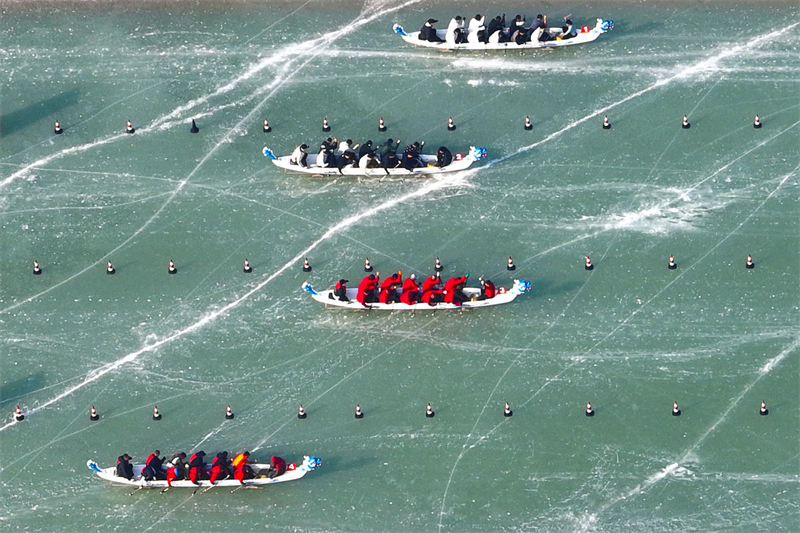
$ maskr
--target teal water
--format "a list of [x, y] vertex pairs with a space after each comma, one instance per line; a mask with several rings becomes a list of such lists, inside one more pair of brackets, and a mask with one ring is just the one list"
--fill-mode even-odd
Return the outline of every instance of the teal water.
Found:
[[[233, 3], [2, 4], [0, 115], [0, 410], [8, 414], [0, 429], [0, 523], [5, 531], [111, 530], [143, 531], [667, 531], [792, 532], [800, 530], [800, 179], [800, 10], [793, 4], [679, 3], [546, 6], [551, 20], [570, 13], [578, 23], [614, 18], [616, 30], [585, 46], [526, 53], [446, 54], [408, 47], [390, 30], [394, 21], [416, 30], [423, 20], [486, 10], [485, 3]], [[133, 494], [95, 479], [84, 465], [88, 458], [109, 465], [124, 451], [141, 460], [152, 450], [253, 450], [256, 457], [318, 455], [324, 466], [300, 481], [257, 490]], [[380, 271], [428, 274], [437, 255], [448, 274], [485, 274], [507, 287], [515, 277], [531, 280], [534, 289], [509, 305], [461, 313], [349, 313], [323, 309], [299, 289], [304, 280], [322, 288], [343, 277], [360, 280], [364, 256]], [[421, 140], [465, 153], [470, 145], [486, 146], [490, 157], [469, 171], [432, 179], [323, 179], [281, 173], [260, 154], [264, 144], [281, 154], [321, 140], [324, 115], [339, 138]], [[519, 2], [505, 8], [506, 14], [536, 14]], [[24, 423], [10, 423], [17, 404], [28, 415]], [[32, 260], [40, 261], [44, 275], [31, 276]], [[597, 416], [584, 417], [585, 401], [592, 401]], [[424, 418], [425, 402], [432, 402], [437, 417]], [[300, 402], [310, 414], [303, 422], [295, 417]], [[356, 402], [366, 411], [363, 421], [352, 417]], [[127, 118], [138, 128], [135, 135], [123, 134]], [[243, 258], [249, 258], [255, 273], [242, 274]], [[758, 416], [760, 400], [766, 400], [770, 416]], [[447, 132], [446, 117], [453, 116], [458, 130]], [[51, 135], [56, 118], [66, 133]], [[669, 416], [675, 399], [683, 416]], [[102, 420], [88, 421], [92, 404]], [[376, 132], [381, 115], [390, 131]], [[237, 418], [223, 420], [229, 403]], [[110, 258], [118, 273], [103, 273]], [[510, 254], [518, 270], [504, 270]], [[156, 403], [164, 419], [150, 419]], [[515, 415], [501, 416], [507, 400]], [[300, 270], [306, 255], [314, 271]], [[194, 117], [202, 131], [188, 133]], [[260, 132], [267, 117], [274, 132]], [[589, 254], [596, 269], [582, 269]], [[166, 273], [171, 258], [180, 273]], [[765, 126], [751, 127], [756, 112]], [[685, 113], [693, 127], [679, 128]], [[679, 268], [666, 269], [672, 253]], [[756, 269], [743, 268], [750, 253]]]

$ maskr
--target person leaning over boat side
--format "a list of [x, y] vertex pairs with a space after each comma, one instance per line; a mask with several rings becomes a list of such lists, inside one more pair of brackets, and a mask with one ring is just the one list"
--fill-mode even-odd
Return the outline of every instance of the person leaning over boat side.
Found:
[[332, 296], [336, 296], [339, 301], [346, 302], [350, 301], [346, 294], [347, 290], [346, 284], [350, 281], [345, 279], [340, 279], [336, 284], [333, 291]]
[[562, 33], [555, 40], [567, 40], [573, 38], [577, 36], [577, 32], [574, 26], [573, 21], [569, 18], [565, 17], [565, 24], [562, 28]]
[[394, 303], [399, 301], [399, 297], [397, 293], [397, 288], [402, 285], [402, 271], [398, 271], [385, 279], [380, 285], [379, 302], [386, 304]]
[[156, 450], [148, 456], [145, 462], [145, 466], [142, 471], [143, 478], [147, 481], [151, 481], [157, 479], [164, 479], [164, 473], [162, 470], [162, 465], [165, 459], [160, 457], [160, 450]]
[[369, 304], [378, 301], [374, 293], [374, 292], [379, 282], [379, 272], [377, 275], [371, 274], [365, 276], [359, 284], [356, 300], [365, 307]]
[[425, 22], [420, 30], [419, 35], [420, 40], [432, 42], [437, 43], [441, 43], [445, 41], [439, 37], [436, 30], [432, 25], [438, 22], [437, 20], [431, 18]]
[[496, 288], [492, 281], [488, 279], [485, 279], [481, 276], [479, 279], [481, 286], [481, 294], [477, 298], [477, 300], [485, 300], [493, 298], [496, 294]]
[[129, 480], [133, 480], [133, 467], [130, 462], [131, 458], [128, 454], [124, 454], [118, 457], [116, 467], [116, 475], [124, 478]]
[[402, 293], [400, 297], [400, 302], [408, 305], [412, 305], [420, 301], [421, 291], [420, 293], [419, 287], [416, 282], [416, 274], [412, 274], [404, 281], [402, 288]]
[[390, 137], [382, 146], [380, 151], [381, 157], [381, 164], [384, 169], [389, 169], [399, 167], [400, 161], [397, 156], [397, 150], [402, 140], [397, 139], [395, 143]]
[[491, 41], [493, 35], [498, 32], [497, 42], [505, 42], [508, 40], [508, 36], [505, 32], [506, 24], [505, 17], [504, 13], [501, 18], [499, 15], [490, 21], [486, 31], [487, 38], [487, 42]]
[[443, 301], [443, 290], [439, 273], [436, 273], [423, 281], [422, 290], [421, 301], [430, 305], [434, 306], [438, 303]]
[[477, 14], [469, 21], [468, 30], [468, 34], [467, 41], [472, 44], [483, 43], [487, 42], [486, 38], [485, 15]]
[[459, 16], [455, 16], [450, 22], [446, 31], [445, 40], [448, 44], [461, 44], [467, 41], [467, 36], [463, 17]]
[[308, 167], [307, 161], [308, 155], [308, 145], [304, 143], [297, 147], [292, 154], [290, 158], [290, 164], [298, 165], [304, 168]]
[[453, 158], [451, 153], [449, 149], [444, 146], [440, 146], [437, 151], [437, 155], [436, 166], [442, 168], [447, 166], [452, 163]]
[[468, 272], [466, 275], [459, 277], [452, 277], [444, 284], [444, 302], [453, 304], [459, 307], [465, 299], [465, 297], [462, 291], [463, 287], [467, 280], [470, 274]]
[[189, 481], [195, 484], [205, 476], [205, 461], [204, 463], [205, 452], [201, 450], [192, 455], [188, 464], [188, 477]]

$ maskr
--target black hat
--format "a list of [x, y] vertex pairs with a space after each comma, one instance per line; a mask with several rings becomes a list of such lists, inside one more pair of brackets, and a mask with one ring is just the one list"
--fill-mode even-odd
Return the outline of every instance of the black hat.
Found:
[[304, 143], [300, 145], [300, 149], [307, 149], [308, 147], [308, 145]]
[[339, 283], [343, 285], [344, 284], [348, 283], [350, 281], [345, 279], [341, 279], [340, 278]]
[[368, 277], [368, 279], [373, 280], [375, 279], [375, 275], [374, 274], [370, 274]]
[[348, 139], [346, 140], [347, 144], [353, 144], [353, 141], [350, 139]]
[[439, 21], [434, 19], [430, 18], [432, 19], [428, 19], [427, 23], [432, 24], [436, 23]]
[[567, 18], [566, 20], [566, 24], [573, 24], [573, 21], [571, 19]]

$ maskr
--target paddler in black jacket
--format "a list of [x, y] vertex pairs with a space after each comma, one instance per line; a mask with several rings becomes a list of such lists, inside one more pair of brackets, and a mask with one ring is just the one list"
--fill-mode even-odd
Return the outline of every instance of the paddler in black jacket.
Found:
[[130, 463], [131, 458], [128, 454], [124, 454], [119, 456], [117, 460], [116, 471], [116, 475], [124, 478], [129, 480], [133, 480], [133, 467]]
[[205, 467], [204, 458], [206, 454], [204, 451], [198, 451], [190, 457], [188, 468], [189, 469], [188, 478], [192, 483], [196, 483], [205, 476]]
[[444, 146], [440, 146], [437, 152], [437, 167], [441, 168], [451, 164], [453, 159], [452, 154], [449, 149]]
[[333, 293], [338, 299], [339, 301], [348, 302], [350, 301], [347, 295], [347, 289], [346, 284], [350, 281], [345, 279], [340, 279], [336, 284]]
[[381, 147], [381, 161], [384, 169], [395, 168], [400, 165], [397, 156], [397, 150], [401, 141], [398, 138], [396, 142], [389, 138]]
[[405, 169], [410, 171], [423, 165], [419, 157], [421, 149], [424, 143], [415, 142], [405, 147], [402, 158], [402, 165]]
[[500, 31], [498, 42], [506, 42], [508, 39], [505, 33], [506, 22], [505, 19], [505, 14], [501, 17], [497, 16], [489, 22], [486, 33], [487, 37], [487, 41], [495, 32]]
[[428, 19], [424, 24], [420, 30], [419, 35], [420, 40], [438, 43], [444, 42], [444, 40], [438, 37], [436, 30], [432, 25], [438, 22], [437, 20], [433, 19]]

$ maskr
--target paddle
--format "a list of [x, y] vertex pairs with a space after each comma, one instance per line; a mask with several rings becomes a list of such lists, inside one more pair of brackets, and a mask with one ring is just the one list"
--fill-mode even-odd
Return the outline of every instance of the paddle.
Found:
[[163, 489], [158, 493], [161, 494], [162, 494], [169, 490], [172, 487], [168, 486], [167, 487]]
[[142, 480], [140, 484], [137, 488], [127, 494], [130, 496], [136, 492], [145, 488], [145, 481], [143, 477]]

